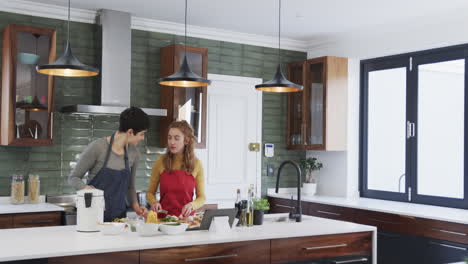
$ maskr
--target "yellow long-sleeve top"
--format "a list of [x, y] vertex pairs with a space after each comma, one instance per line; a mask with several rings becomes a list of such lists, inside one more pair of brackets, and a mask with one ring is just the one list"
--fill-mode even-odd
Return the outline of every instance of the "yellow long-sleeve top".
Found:
[[[160, 175], [165, 171], [164, 163], [164, 159], [165, 155], [162, 155], [154, 162], [151, 176], [150, 181], [146, 195], [147, 202], [152, 205], [157, 202], [156, 196], [155, 195], [159, 185], [160, 181]], [[196, 199], [191, 202], [193, 210], [196, 210], [200, 208], [204, 205], [206, 199], [204, 191], [204, 174], [202, 165], [200, 160], [196, 159], [195, 167], [192, 173], [196, 180]], [[172, 170], [181, 170], [183, 162], [183, 155], [181, 154], [176, 155], [172, 165]]]

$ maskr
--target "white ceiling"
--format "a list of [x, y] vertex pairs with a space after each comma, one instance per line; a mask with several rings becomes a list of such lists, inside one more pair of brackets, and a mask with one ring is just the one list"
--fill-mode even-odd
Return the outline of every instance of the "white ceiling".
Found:
[[[362, 0], [282, 0], [282, 36], [287, 38], [305, 41], [325, 37], [334, 37], [343, 33], [349, 34], [355, 31], [375, 30], [380, 27], [384, 27], [388, 30], [395, 28], [400, 28], [406, 24], [418, 24], [423, 25], [455, 16], [465, 16], [468, 12], [468, 0], [462, 0]], [[192, 25], [260, 35], [277, 36], [277, 15], [278, 1], [274, 0], [188, 0], [189, 8], [188, 23]], [[134, 16], [180, 23], [184, 22], [184, 0], [72, 0], [72, 8], [95, 10], [103, 8], [129, 12]], [[32, 0], [36, 2], [57, 5], [66, 6], [68, 0]]]

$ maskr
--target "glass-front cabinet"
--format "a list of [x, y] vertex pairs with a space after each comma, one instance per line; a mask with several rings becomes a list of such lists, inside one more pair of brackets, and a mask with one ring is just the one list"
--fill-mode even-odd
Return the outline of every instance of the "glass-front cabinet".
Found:
[[54, 80], [52, 76], [36, 73], [36, 65], [45, 64], [55, 61], [56, 39], [55, 29], [41, 28], [19, 25], [8, 25], [4, 30], [3, 34], [2, 73], [1, 126], [1, 145], [34, 146], [53, 145], [53, 112]]
[[290, 63], [288, 68], [289, 78], [292, 82], [304, 85], [303, 91], [288, 94], [288, 108], [286, 141], [288, 149], [319, 150], [345, 150], [346, 146], [347, 70], [347, 59], [335, 57], [321, 57], [299, 62]]
[[[167, 142], [166, 136], [168, 131], [168, 127], [170, 123], [176, 120], [185, 120], [192, 125], [197, 141], [196, 148], [206, 148], [206, 126], [207, 106], [206, 102], [207, 98], [207, 87], [189, 87], [191, 88], [161, 86], [160, 95], [162, 108], [167, 109], [168, 113], [166, 117], [162, 117], [160, 123], [161, 124], [160, 143], [162, 147], [166, 146]], [[161, 77], [166, 77], [178, 71], [183, 60], [186, 48], [182, 45], [173, 45], [161, 48]], [[207, 78], [208, 48], [191, 47], [187, 46], [186, 53], [188, 63], [192, 71], [202, 77]]]

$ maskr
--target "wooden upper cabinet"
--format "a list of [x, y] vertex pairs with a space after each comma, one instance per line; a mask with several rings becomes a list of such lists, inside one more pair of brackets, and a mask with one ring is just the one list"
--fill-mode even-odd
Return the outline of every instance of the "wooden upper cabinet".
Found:
[[[161, 108], [167, 109], [167, 116], [160, 119], [161, 128], [160, 129], [160, 146], [164, 148], [167, 144], [167, 139], [168, 127], [171, 122], [178, 120], [185, 120], [192, 125], [194, 129], [194, 133], [197, 138], [196, 148], [206, 148], [206, 130], [207, 108], [207, 87], [193, 87], [189, 88], [161, 86], [160, 95], [160, 100]], [[182, 45], [171, 45], [166, 47], [161, 48], [161, 60], [160, 77], [166, 77], [178, 71], [183, 61], [186, 48]], [[208, 48], [193, 47], [187, 46], [186, 51], [188, 63], [192, 71], [200, 76], [207, 78], [208, 54]]]
[[53, 145], [54, 77], [36, 73], [36, 65], [49, 63], [55, 61], [56, 51], [56, 34], [55, 29], [41, 28], [19, 25], [7, 25], [3, 32], [2, 69], [2, 89], [0, 119], [0, 145], [30, 146]]
[[304, 85], [304, 91], [288, 94], [288, 104], [286, 141], [288, 149], [319, 150], [328, 150], [333, 151], [346, 150], [347, 138], [346, 140], [347, 125], [347, 89], [348, 67], [346, 58], [333, 57], [327, 56], [289, 64], [288, 69], [288, 77], [292, 82]]

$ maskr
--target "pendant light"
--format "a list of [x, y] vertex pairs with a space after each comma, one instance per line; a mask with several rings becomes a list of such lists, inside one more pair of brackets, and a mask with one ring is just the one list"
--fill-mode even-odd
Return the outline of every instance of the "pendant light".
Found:
[[169, 76], [159, 79], [159, 84], [164, 86], [185, 87], [194, 87], [207, 86], [211, 84], [211, 81], [200, 76], [191, 71], [187, 61], [186, 53], [187, 37], [187, 0], [185, 0], [185, 33], [184, 48], [185, 46], [184, 55], [184, 59], [179, 71]]
[[274, 78], [271, 80], [261, 84], [255, 86], [256, 90], [267, 92], [281, 93], [290, 92], [297, 92], [303, 90], [303, 86], [294, 83], [288, 80], [284, 75], [281, 68], [281, 48], [280, 44], [281, 32], [281, 0], [279, 0], [279, 21], [278, 26], [279, 30], [278, 33], [278, 44], [279, 42], [278, 51], [278, 64], [276, 72]]
[[99, 70], [93, 67], [82, 64], [72, 53], [69, 39], [70, 31], [70, 0], [68, 0], [68, 12], [67, 35], [67, 42], [64, 54], [54, 62], [44, 65], [38, 65], [36, 68], [37, 72], [48, 75], [68, 77], [80, 77], [95, 76], [99, 74]]

